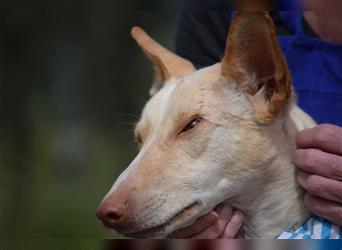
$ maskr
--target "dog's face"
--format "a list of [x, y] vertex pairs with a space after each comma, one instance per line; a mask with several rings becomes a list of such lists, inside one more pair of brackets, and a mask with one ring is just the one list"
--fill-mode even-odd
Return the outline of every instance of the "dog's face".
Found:
[[164, 237], [179, 228], [187, 225], [222, 202], [248, 191], [251, 184], [261, 173], [255, 169], [262, 167], [271, 157], [272, 143], [265, 134], [266, 128], [281, 118], [291, 97], [291, 84], [287, 68], [275, 39], [273, 24], [267, 13], [238, 13], [231, 26], [225, 56], [221, 63], [196, 71], [190, 62], [176, 56], [159, 45], [138, 28], [133, 29], [133, 36], [143, 48], [155, 65], [158, 76], [151, 90], [152, 97], [146, 105], [134, 131], [141, 151], [118, 179], [99, 207], [97, 213], [106, 225], [129, 237]]

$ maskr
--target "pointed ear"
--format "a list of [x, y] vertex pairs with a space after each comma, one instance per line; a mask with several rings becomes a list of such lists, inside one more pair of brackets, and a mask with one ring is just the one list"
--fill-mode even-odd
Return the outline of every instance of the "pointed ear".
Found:
[[224, 57], [222, 63], [222, 75], [236, 83], [248, 96], [253, 106], [257, 120], [261, 123], [265, 124], [275, 119], [281, 111], [291, 99], [292, 95], [291, 78], [284, 58], [276, 38], [275, 30], [275, 26], [271, 18], [266, 12], [261, 11], [259, 12], [238, 12], [232, 22], [229, 33]]
[[179, 77], [184, 76], [193, 72], [195, 68], [191, 62], [178, 56], [165, 48], [150, 37], [144, 30], [139, 27], [134, 27], [131, 32], [132, 36], [143, 50], [147, 56], [151, 59], [154, 65], [155, 71], [155, 75], [153, 83], [149, 93], [152, 96], [162, 88], [166, 81], [174, 77]]

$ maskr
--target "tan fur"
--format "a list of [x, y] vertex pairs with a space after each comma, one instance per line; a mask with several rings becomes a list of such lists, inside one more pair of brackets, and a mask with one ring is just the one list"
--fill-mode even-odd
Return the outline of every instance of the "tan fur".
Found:
[[[263, 13], [239, 13], [233, 23], [230, 38], [238, 36], [236, 32], [250, 29], [250, 20], [256, 22], [255, 26], [261, 25], [267, 34], [271, 34], [269, 49], [273, 51], [274, 69], [268, 72], [278, 83], [270, 100], [265, 99], [265, 93], [261, 90], [253, 92], [253, 72], [246, 76], [246, 70], [236, 56], [253, 56], [251, 51], [246, 50], [234, 55], [227, 52], [223, 62], [204, 69], [169, 79], [161, 90], [154, 95], [145, 106], [140, 120], [136, 127], [135, 134], [141, 138], [141, 149], [136, 158], [118, 179], [104, 200], [110, 199], [114, 200], [124, 196], [128, 206], [127, 214], [115, 226], [116, 231], [131, 237], [148, 237], [161, 238], [180, 228], [191, 224], [197, 218], [213, 209], [216, 205], [225, 202], [239, 209], [247, 217], [242, 229], [246, 238], [274, 238], [287, 228], [301, 224], [310, 214], [303, 204], [303, 191], [295, 181], [295, 167], [291, 161], [295, 149], [294, 134], [304, 128], [314, 126], [315, 122], [295, 105], [287, 67], [276, 43], [274, 31], [268, 16]], [[193, 118], [200, 115], [203, 119], [197, 126], [186, 132], [180, 132]], [[245, 39], [250, 38], [246, 32]]]
[[143, 49], [146, 54], [153, 62], [155, 66], [155, 79], [150, 92], [151, 97], [162, 87], [165, 82], [173, 77], [180, 77], [188, 74], [196, 70], [195, 69], [192, 63], [178, 56], [165, 48], [158, 43], [154, 40], [143, 30], [139, 27], [134, 27], [131, 32], [132, 36]]
[[[276, 39], [275, 25], [272, 20], [266, 12], [239, 12], [235, 17], [229, 32], [227, 46], [224, 58], [222, 64], [222, 72], [228, 79], [232, 79], [237, 83], [248, 93], [253, 95], [257, 92], [256, 88], [260, 85], [264, 85], [264, 82], [274, 81], [275, 87], [274, 94], [267, 105], [254, 105], [256, 118], [262, 124], [268, 123], [276, 117], [289, 100], [292, 94], [291, 83], [291, 78], [287, 68], [286, 63]], [[249, 83], [255, 67], [262, 73], [256, 77], [253, 87]], [[260, 60], [248, 60], [249, 57], [246, 57], [246, 52], [257, 54], [253, 57]], [[269, 67], [270, 63], [265, 63], [265, 59], [271, 61], [274, 67]]]

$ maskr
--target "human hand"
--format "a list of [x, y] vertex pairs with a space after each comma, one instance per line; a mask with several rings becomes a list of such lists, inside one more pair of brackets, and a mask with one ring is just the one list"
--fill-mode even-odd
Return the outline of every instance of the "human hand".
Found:
[[234, 211], [232, 207], [228, 205], [220, 205], [218, 208], [203, 216], [197, 219], [194, 224], [193, 224], [188, 227], [180, 229], [174, 232], [167, 237], [170, 238], [177, 238], [182, 239], [186, 238], [195, 239], [217, 239], [221, 238], [232, 239], [237, 237], [240, 228], [243, 222], [243, 219], [241, 213], [237, 211]]
[[304, 201], [306, 205], [313, 213], [330, 221], [338, 225], [342, 226], [342, 127], [327, 124], [323, 124], [313, 128], [304, 130], [299, 133], [296, 138], [298, 148], [295, 153], [294, 159], [295, 163], [300, 170], [297, 176], [297, 180], [302, 187], [307, 191], [305, 195]]

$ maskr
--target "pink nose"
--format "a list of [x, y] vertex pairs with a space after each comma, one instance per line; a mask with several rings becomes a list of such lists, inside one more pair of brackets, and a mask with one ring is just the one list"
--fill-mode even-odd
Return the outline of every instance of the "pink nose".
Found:
[[96, 210], [96, 214], [99, 220], [101, 220], [105, 226], [109, 227], [114, 228], [119, 224], [119, 222], [123, 220], [127, 212], [127, 203], [125, 199], [121, 196], [112, 195], [108, 197], [103, 201], [101, 203]]

